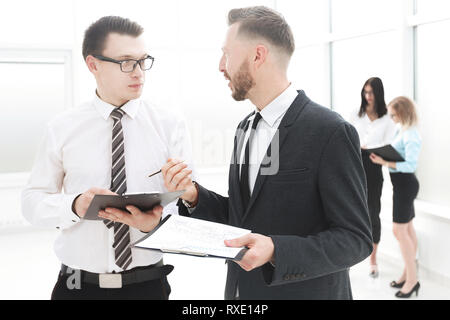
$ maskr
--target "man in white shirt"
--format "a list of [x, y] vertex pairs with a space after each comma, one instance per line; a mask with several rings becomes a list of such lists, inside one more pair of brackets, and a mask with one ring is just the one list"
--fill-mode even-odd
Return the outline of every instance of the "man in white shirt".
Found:
[[[168, 299], [170, 288], [166, 276], [172, 271], [173, 266], [163, 264], [161, 254], [131, 248], [131, 244], [153, 229], [161, 219], [163, 210], [160, 206], [144, 213], [135, 207], [129, 207], [125, 219], [122, 211], [112, 208], [100, 212], [98, 216], [109, 219], [102, 221], [82, 220], [94, 194], [115, 194], [158, 191], [167, 191], [161, 175], [148, 178], [149, 173], [159, 170], [168, 159], [179, 157], [187, 160], [179, 166], [182, 173], [178, 177], [182, 180], [193, 172], [186, 167], [191, 160], [189, 135], [183, 121], [164, 110], [157, 109], [140, 99], [145, 81], [145, 72], [152, 67], [154, 59], [147, 53], [142, 35], [143, 29], [136, 23], [120, 17], [104, 17], [91, 25], [86, 31], [83, 46], [83, 55], [87, 65], [97, 82], [97, 89], [92, 100], [59, 116], [48, 124], [46, 135], [35, 162], [28, 185], [22, 195], [23, 216], [33, 225], [60, 229], [61, 233], [55, 244], [55, 251], [63, 266], [52, 294], [52, 299]], [[164, 214], [177, 213], [175, 205], [171, 204], [164, 208]]]

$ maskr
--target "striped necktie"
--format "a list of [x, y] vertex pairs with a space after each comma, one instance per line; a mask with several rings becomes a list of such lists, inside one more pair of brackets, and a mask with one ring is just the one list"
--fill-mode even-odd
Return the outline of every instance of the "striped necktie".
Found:
[[[126, 180], [125, 165], [124, 140], [121, 119], [125, 113], [119, 107], [110, 114], [114, 121], [112, 132], [112, 160], [111, 191], [121, 195], [127, 190]], [[110, 229], [114, 227], [114, 242], [113, 246], [115, 254], [115, 264], [124, 270], [129, 266], [132, 261], [132, 254], [130, 246], [130, 230], [129, 226], [121, 223], [117, 223], [109, 220], [104, 220], [105, 225]]]

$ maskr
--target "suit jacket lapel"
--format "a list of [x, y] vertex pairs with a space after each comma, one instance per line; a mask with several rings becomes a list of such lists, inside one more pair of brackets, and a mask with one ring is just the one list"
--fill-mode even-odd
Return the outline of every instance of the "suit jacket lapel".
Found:
[[249, 203], [248, 207], [242, 219], [242, 223], [248, 216], [251, 209], [255, 202], [268, 175], [272, 175], [277, 173], [279, 168], [279, 153], [286, 138], [289, 132], [289, 127], [293, 124], [304, 107], [309, 100], [306, 96], [303, 91], [299, 91], [299, 94], [287, 111], [280, 124], [278, 130], [273, 139], [268, 149], [271, 149], [270, 158], [267, 151], [262, 164], [270, 164], [270, 167], [276, 171], [271, 173], [272, 169], [259, 167], [258, 174], [255, 184]]

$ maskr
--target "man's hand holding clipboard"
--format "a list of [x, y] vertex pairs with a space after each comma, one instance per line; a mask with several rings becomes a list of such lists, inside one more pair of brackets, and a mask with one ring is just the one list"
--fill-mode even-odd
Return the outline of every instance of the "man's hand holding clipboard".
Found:
[[[264, 235], [253, 233], [251, 233], [235, 239], [231, 239], [224, 242], [226, 246], [235, 248], [246, 247], [249, 249], [239, 261], [233, 261], [246, 271], [251, 271], [269, 262], [274, 264], [274, 244], [272, 238]], [[181, 198], [190, 203], [190, 207], [196, 207], [198, 200], [198, 195], [199, 191], [186, 172], [185, 166], [182, 161], [169, 159], [165, 166], [163, 167], [162, 172], [166, 186], [170, 190], [176, 190], [182, 187], [186, 188], [186, 192]]]
[[163, 209], [160, 205], [157, 206], [151, 210], [145, 211], [144, 212], [134, 206], [130, 205], [125, 207], [128, 212], [115, 208], [107, 208], [99, 212], [99, 217], [116, 222], [122, 223], [146, 233], [151, 231], [158, 225], [161, 220]]
[[[72, 209], [78, 216], [87, 220], [99, 220], [104, 219], [125, 224], [144, 232], [149, 232], [155, 228], [161, 221], [163, 206], [182, 195], [188, 198], [192, 196], [192, 188], [189, 188], [189, 181], [192, 183], [190, 176], [192, 170], [186, 169], [187, 165], [183, 164], [181, 161], [169, 159], [168, 162], [173, 161], [176, 165], [176, 173], [171, 175], [171, 181], [164, 181], [169, 193], [163, 194], [159, 194], [119, 195], [109, 190], [98, 188], [92, 188], [77, 197], [74, 201]], [[167, 173], [166, 165], [161, 170], [149, 176], [150, 177], [161, 172]], [[130, 200], [129, 203], [124, 204], [126, 200]]]
[[[127, 212], [124, 211], [117, 208], [108, 207], [103, 210], [98, 210], [98, 217], [109, 220], [126, 224], [143, 232], [148, 232], [154, 229], [155, 226], [160, 222], [163, 208], [160, 205], [156, 206], [150, 210], [142, 211], [134, 206], [130, 205], [126, 207]], [[118, 197], [119, 195], [109, 190], [98, 188], [92, 188], [87, 191], [76, 198], [74, 202], [73, 209], [76, 214], [82, 218], [86, 218], [86, 214], [94, 199], [97, 195], [104, 196], [114, 196]]]

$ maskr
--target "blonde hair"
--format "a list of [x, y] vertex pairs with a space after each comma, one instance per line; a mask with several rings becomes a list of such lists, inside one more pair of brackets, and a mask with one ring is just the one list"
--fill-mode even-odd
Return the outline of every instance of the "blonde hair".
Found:
[[394, 99], [390, 102], [388, 106], [394, 109], [396, 113], [399, 118], [402, 125], [407, 128], [417, 125], [418, 119], [415, 105], [413, 101], [407, 97], [401, 96]]

